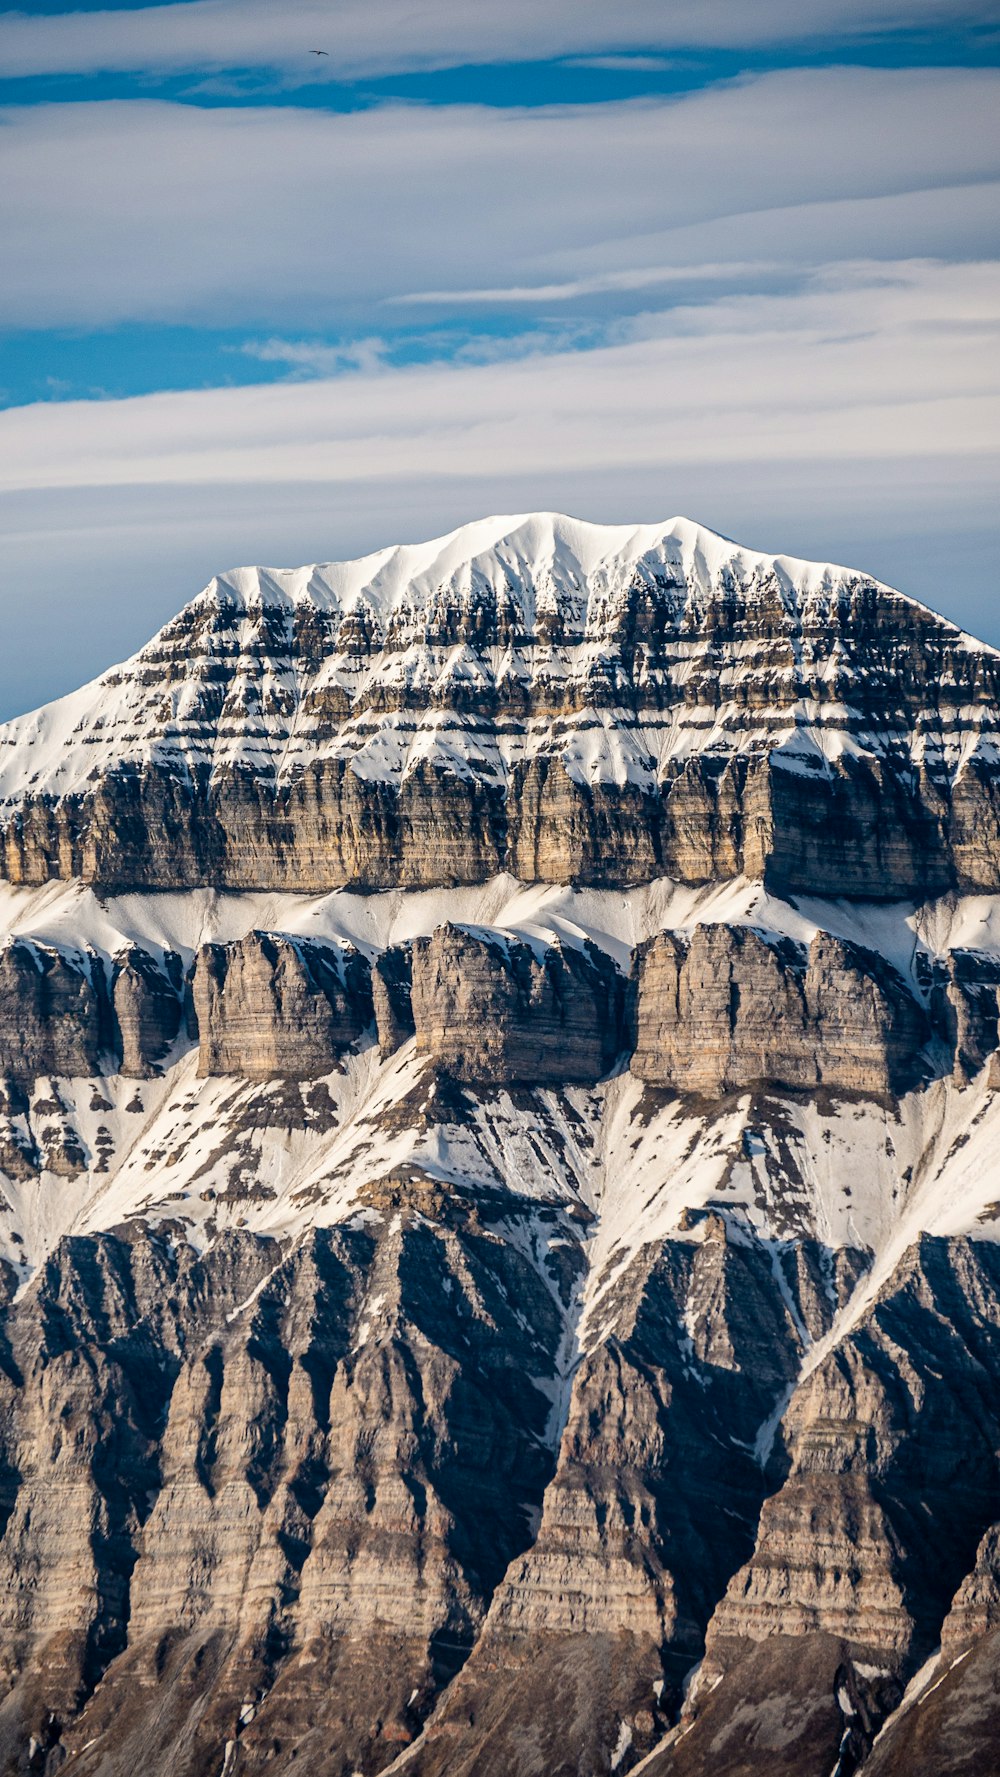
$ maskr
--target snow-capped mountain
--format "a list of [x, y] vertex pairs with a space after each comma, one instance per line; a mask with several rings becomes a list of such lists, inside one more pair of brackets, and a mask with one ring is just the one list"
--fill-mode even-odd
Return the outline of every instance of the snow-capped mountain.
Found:
[[987, 1768], [1000, 1637], [1000, 656], [916, 603], [852, 570], [754, 554], [690, 523], [604, 528], [542, 514], [490, 520], [352, 563], [221, 575], [141, 652], [82, 691], [0, 728], [0, 887], [0, 1771], [237, 1777], [260, 1767], [313, 1774], [739, 1773], [754, 1766], [797, 1777]]
[[663, 875], [694, 883], [746, 874], [786, 889], [885, 896], [996, 888], [1000, 819], [995, 796], [999, 656], [926, 610], [857, 572], [748, 552], [683, 519], [661, 526], [604, 528], [539, 514], [485, 521], [423, 546], [394, 549], [351, 563], [289, 571], [245, 569], [218, 578], [135, 657], [80, 692], [0, 729], [0, 794], [7, 878], [28, 884], [76, 876], [107, 889], [207, 886], [247, 889], [422, 886], [483, 881], [506, 869], [523, 880], [633, 884]]

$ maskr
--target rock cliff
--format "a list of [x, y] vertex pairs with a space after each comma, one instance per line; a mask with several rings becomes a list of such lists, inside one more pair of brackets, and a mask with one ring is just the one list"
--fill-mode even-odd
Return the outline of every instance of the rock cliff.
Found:
[[[827, 1087], [883, 1095], [915, 1083], [920, 1071], [922, 1047], [930, 1035], [926, 1014], [902, 979], [876, 955], [821, 931], [807, 948], [746, 927], [701, 925], [687, 938], [668, 932], [656, 935], [641, 949], [636, 962], [633, 1073], [654, 1085], [715, 1096], [771, 1082], [793, 1088]], [[966, 1057], [970, 1017], [963, 997], [961, 1030], [956, 1017], [954, 1039], [960, 1054]], [[995, 1022], [991, 1041], [981, 1014], [975, 1026], [987, 1046], [996, 1047]]]
[[98, 959], [85, 951], [68, 955], [55, 948], [14, 939], [0, 951], [0, 1073], [22, 1082], [42, 1075], [90, 1075], [102, 1070], [102, 1053], [111, 1048], [111, 1036], [107, 989]]
[[539, 954], [528, 944], [500, 934], [442, 926], [429, 937], [416, 940], [413, 947], [411, 1001], [418, 1053], [427, 1055], [459, 1080], [493, 1085], [594, 1082], [610, 1068], [621, 1050], [623, 984], [612, 962], [594, 946], [587, 951], [549, 945]]
[[199, 1071], [202, 1075], [233, 1074], [248, 1079], [311, 1079], [328, 1073], [339, 1055], [359, 1039], [373, 1018], [369, 973], [360, 955], [282, 935], [252, 930], [246, 937], [226, 945], [207, 945], [199, 951], [193, 977], [193, 1006], [199, 1034]]
[[174, 952], [168, 952], [160, 961], [139, 945], [132, 944], [114, 959], [112, 997], [116, 1034], [116, 1051], [120, 1058], [120, 1071], [125, 1076], [142, 1078], [156, 1072], [169, 1054], [180, 1033], [184, 1015], [184, 986], [180, 957]]

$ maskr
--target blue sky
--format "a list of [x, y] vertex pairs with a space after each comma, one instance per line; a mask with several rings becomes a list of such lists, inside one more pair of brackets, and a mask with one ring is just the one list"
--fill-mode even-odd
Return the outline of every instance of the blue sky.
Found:
[[0, 15], [0, 503], [7, 647], [0, 658], [0, 716], [58, 694], [136, 646], [216, 570], [236, 562], [323, 560], [444, 529], [489, 511], [554, 506], [599, 520], [651, 520], [685, 512], [756, 546], [859, 563], [1000, 643], [998, 594], [1000, 37], [993, 6], [924, 0], [623, 0], [613, 9], [590, 0], [379, 0], [183, 0], [82, 9], [40, 3]]

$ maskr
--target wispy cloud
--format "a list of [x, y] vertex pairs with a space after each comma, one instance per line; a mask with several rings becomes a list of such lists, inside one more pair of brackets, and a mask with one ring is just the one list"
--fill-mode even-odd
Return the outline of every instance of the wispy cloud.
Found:
[[675, 67], [689, 65], [683, 58], [635, 53], [564, 57], [565, 66], [615, 72], [663, 72]]
[[383, 366], [328, 378], [94, 403], [41, 404], [0, 414], [0, 530], [8, 585], [18, 590], [4, 610], [6, 648], [0, 661], [0, 712], [29, 706], [138, 644], [215, 570], [237, 560], [320, 560], [438, 531], [479, 514], [548, 505], [607, 520], [656, 519], [683, 510], [761, 547], [856, 562], [1000, 639], [995, 606], [996, 483], [1000, 465], [1000, 264], [879, 263], [833, 267], [795, 293], [734, 297], [630, 319], [618, 343], [587, 351], [534, 353], [505, 363]]
[[566, 302], [589, 295], [624, 294], [665, 286], [753, 279], [784, 269], [773, 261], [737, 261], [704, 265], [664, 266], [608, 272], [561, 282], [532, 285], [510, 285], [410, 292], [385, 299], [387, 305], [453, 306], [546, 304]]
[[[41, 405], [0, 415], [0, 487], [11, 489], [211, 480], [217, 482], [308, 480], [335, 482], [407, 476], [418, 462], [424, 475], [474, 474], [484, 482], [511, 469], [574, 468], [797, 457], [985, 456], [1000, 442], [1000, 263], [953, 266], [907, 262], [892, 267], [855, 265], [840, 267], [797, 294], [735, 298], [635, 319], [621, 343], [584, 352], [539, 354], [504, 364], [379, 367], [346, 378], [154, 396], [122, 402]], [[275, 341], [286, 360], [295, 349]]]
[[367, 331], [374, 304], [415, 291], [481, 302], [479, 288], [509, 301], [549, 301], [695, 275], [726, 263], [815, 264], [837, 256], [968, 255], [997, 237], [996, 193], [987, 182], [1000, 179], [1000, 76], [997, 72], [832, 69], [774, 74], [669, 100], [533, 111], [395, 106], [348, 115], [287, 108], [230, 110], [154, 102], [27, 107], [0, 114], [0, 234], [6, 244], [0, 322], [28, 327], [101, 325], [140, 320], [229, 325], [288, 336]]
[[265, 340], [248, 340], [238, 348], [242, 353], [264, 363], [285, 364], [291, 372], [307, 376], [333, 376], [347, 372], [372, 374], [383, 368], [389, 353], [388, 343], [383, 339], [372, 337], [344, 343], [327, 343], [320, 341], [289, 340], [273, 337]]
[[[877, 9], [867, 0], [697, 0], [619, 0], [614, 9], [596, 0], [480, 0], [426, 0], [417, 8], [408, 0], [337, 0], [281, 0], [184, 0], [180, 3], [107, 11], [78, 11], [44, 16], [25, 11], [0, 14], [0, 64], [9, 76], [110, 70], [183, 71], [263, 67], [294, 70], [303, 78], [345, 78], [407, 70], [585, 55], [649, 54], [694, 46], [746, 46], [887, 33], [932, 25], [996, 23], [991, 0], [881, 0]], [[309, 54], [315, 47], [328, 52], [322, 59]]]

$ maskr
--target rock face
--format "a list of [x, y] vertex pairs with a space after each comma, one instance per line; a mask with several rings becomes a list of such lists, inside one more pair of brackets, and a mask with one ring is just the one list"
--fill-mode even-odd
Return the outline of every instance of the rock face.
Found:
[[491, 1084], [593, 1082], [608, 1070], [621, 1050], [623, 983], [607, 957], [592, 947], [586, 952], [550, 946], [539, 956], [530, 945], [503, 936], [445, 926], [413, 945], [412, 1008], [418, 1052], [429, 1056], [458, 1080]]
[[[17, 1376], [3, 1379], [4, 1456], [17, 1464], [2, 1550], [2, 1662], [7, 1691], [0, 1713], [0, 1754], [13, 1769], [30, 1725], [82, 1771], [109, 1757], [111, 1770], [137, 1763], [200, 1777], [229, 1737], [251, 1766], [378, 1769], [413, 1738], [432, 1699], [470, 1648], [496, 1581], [526, 1539], [550, 1466], [542, 1435], [549, 1403], [528, 1377], [551, 1362], [559, 1316], [528, 1263], [495, 1237], [412, 1228], [378, 1243], [358, 1232], [316, 1235], [283, 1263], [272, 1240], [229, 1238], [208, 1261], [142, 1239], [132, 1246], [111, 1237], [66, 1243], [30, 1302], [5, 1327]], [[504, 1302], [518, 1301], [524, 1326]]]
[[828, 1087], [884, 1095], [914, 1082], [929, 1029], [924, 1013], [902, 979], [875, 954], [821, 932], [808, 948], [745, 927], [697, 926], [689, 938], [665, 931], [641, 948], [636, 964], [633, 1073], [654, 1085], [713, 1096], [770, 1083], [796, 1088]]
[[102, 1052], [110, 1048], [111, 1041], [105, 980], [96, 959], [82, 952], [70, 957], [57, 949], [17, 939], [0, 950], [0, 1073], [24, 1082], [40, 1075], [89, 1075], [100, 1071]]
[[[687, 1731], [650, 1768], [655, 1773], [734, 1773], [744, 1769], [745, 1745], [740, 1726], [750, 1702], [757, 1720], [756, 1753], [775, 1772], [832, 1769], [838, 1755], [856, 1769], [907, 1681], [936, 1647], [954, 1590], [977, 1561], [977, 1545], [990, 1524], [998, 1482], [1000, 1314], [1000, 1251], [994, 1243], [924, 1241], [904, 1258], [860, 1325], [801, 1383], [783, 1419], [789, 1473], [762, 1510], [754, 1556], [732, 1579], [709, 1629], [705, 1660], [688, 1704]], [[801, 1675], [812, 1666], [804, 1696]]]
[[412, 959], [410, 946], [400, 945], [387, 949], [374, 959], [371, 978], [374, 1014], [380, 1053], [384, 1060], [415, 1034], [412, 1004]]
[[932, 1004], [938, 1025], [954, 1052], [956, 1075], [961, 1078], [974, 1076], [998, 1047], [998, 1018], [1000, 1014], [1000, 957], [967, 949], [952, 950], [937, 972], [933, 985]]
[[610, 531], [539, 517], [491, 521], [424, 547], [298, 573], [241, 572], [216, 582], [132, 661], [71, 699], [0, 730], [5, 929], [0, 935], [0, 1777], [628, 1777], [1000, 1776], [1000, 656], [863, 575], [752, 554], [687, 524]]
[[[923, 608], [856, 572], [754, 554], [689, 523], [604, 529], [542, 514], [471, 525], [435, 543], [292, 573], [248, 568], [217, 579], [138, 655], [81, 695], [0, 729], [0, 797], [5, 875], [15, 884], [78, 876], [107, 890], [207, 886], [312, 891], [482, 882], [506, 869], [521, 879], [630, 886], [665, 874], [694, 884], [746, 874], [782, 892], [920, 899], [951, 889], [994, 892], [1000, 887], [1000, 802], [995, 779], [999, 657]], [[24, 745], [33, 747], [30, 789], [19, 766]]]
[[634, 1262], [619, 1282], [606, 1309], [614, 1330], [583, 1359], [576, 1373], [556, 1467], [533, 1544], [506, 1572], [472, 1657], [445, 1697], [407, 1771], [440, 1774], [462, 1768], [470, 1715], [477, 1721], [477, 1768], [496, 1775], [509, 1770], [610, 1770], [624, 1721], [630, 1724], [629, 1761], [651, 1749], [675, 1716], [685, 1675], [699, 1658], [714, 1603], [750, 1544], [765, 1480], [753, 1454], [753, 1435], [797, 1368], [798, 1335], [765, 1253], [727, 1243], [721, 1227], [700, 1245], [671, 1244]]
[[140, 946], [132, 945], [115, 959], [112, 993], [113, 1012], [116, 1025], [121, 1074], [129, 1077], [145, 1078], [156, 1072], [176, 1041], [181, 1029], [184, 1013], [184, 990], [181, 961], [176, 952], [168, 952], [161, 963]]
[[361, 956], [279, 934], [256, 931], [231, 944], [205, 946], [199, 951], [193, 979], [193, 1000], [199, 1035], [199, 1074], [234, 1074], [247, 1079], [310, 1079], [330, 1072], [340, 1054], [358, 1040], [373, 1018], [369, 974]]

